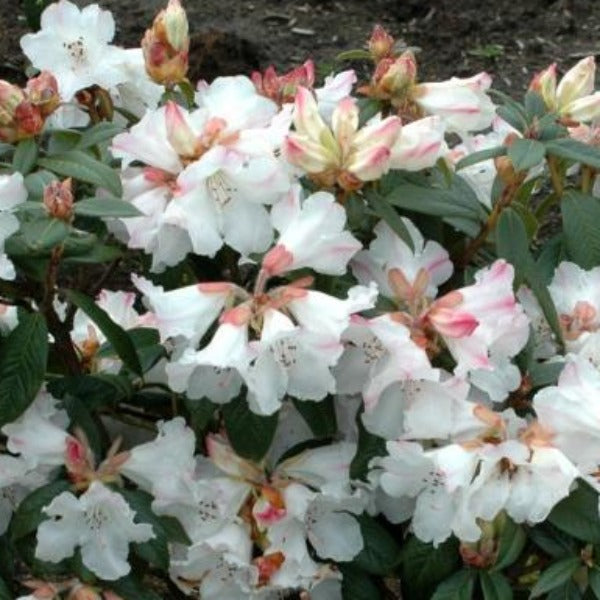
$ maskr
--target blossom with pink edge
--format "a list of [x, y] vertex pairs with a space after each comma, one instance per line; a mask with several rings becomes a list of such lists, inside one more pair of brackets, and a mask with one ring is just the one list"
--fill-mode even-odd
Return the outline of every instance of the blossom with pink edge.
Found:
[[415, 85], [412, 90], [412, 97], [414, 101], [426, 114], [439, 116], [445, 121], [447, 130], [463, 134], [470, 131], [479, 131], [490, 126], [495, 114], [495, 107], [486, 92], [490, 87], [492, 79], [487, 73], [483, 72], [468, 78], [453, 77], [449, 80], [441, 82], [426, 82]]
[[341, 275], [346, 272], [348, 260], [363, 246], [350, 232], [344, 230], [346, 223], [346, 213], [342, 206], [336, 203], [334, 195], [324, 192], [318, 192], [301, 201], [299, 187], [295, 186], [288, 194], [286, 198], [272, 208], [271, 218], [280, 235], [275, 246], [269, 250], [263, 259], [262, 266], [270, 276], [280, 275], [291, 270], [308, 267], [318, 272], [333, 275]]
[[434, 166], [439, 158], [443, 157], [448, 151], [448, 147], [445, 141], [446, 125], [442, 118], [438, 116], [430, 116], [403, 125], [396, 142], [392, 147], [390, 166], [393, 169], [400, 169], [410, 171], [417, 171]]
[[287, 136], [283, 148], [284, 155], [290, 163], [303, 169], [326, 186], [332, 186], [336, 183], [345, 189], [358, 189], [365, 181], [378, 180], [390, 167], [391, 149], [398, 137], [401, 127], [400, 119], [396, 117], [389, 117], [383, 120], [373, 122], [359, 129], [359, 111], [355, 101], [351, 98], [347, 98], [338, 103], [332, 115], [332, 124], [331, 129], [319, 114], [317, 103], [312, 93], [308, 89], [301, 87], [297, 90], [293, 121], [296, 130]]
[[595, 75], [596, 67], [594, 56], [588, 56], [580, 61], [565, 73], [557, 86], [557, 65], [554, 63], [536, 75], [530, 85], [530, 89], [539, 93], [542, 97], [548, 109], [575, 121], [589, 122], [600, 116], [600, 92], [594, 92]]

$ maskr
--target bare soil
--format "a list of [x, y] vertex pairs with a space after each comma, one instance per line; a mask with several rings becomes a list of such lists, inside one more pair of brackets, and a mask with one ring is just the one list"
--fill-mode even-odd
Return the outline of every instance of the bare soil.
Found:
[[[362, 47], [374, 23], [381, 23], [408, 45], [420, 47], [420, 80], [443, 79], [454, 75], [465, 76], [484, 69], [496, 76], [495, 87], [520, 97], [534, 73], [556, 60], [563, 69], [587, 54], [600, 54], [600, 0], [340, 0], [184, 0], [192, 30], [191, 78], [210, 80], [220, 74], [244, 73], [273, 64], [280, 68], [288, 68], [312, 56], [324, 71], [343, 68], [334, 58], [343, 50]], [[15, 80], [25, 64], [17, 41], [28, 28], [19, 13], [19, 0], [0, 0], [0, 78]], [[137, 45], [153, 16], [167, 0], [100, 0], [101, 5], [114, 12], [117, 23], [117, 42], [126, 46]], [[74, 0], [79, 5], [89, 4], [90, 0]]]

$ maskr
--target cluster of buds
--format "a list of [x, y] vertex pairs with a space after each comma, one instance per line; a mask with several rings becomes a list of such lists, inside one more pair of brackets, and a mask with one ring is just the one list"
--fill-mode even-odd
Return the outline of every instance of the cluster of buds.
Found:
[[11, 143], [37, 135], [42, 131], [46, 118], [58, 107], [60, 100], [57, 81], [52, 74], [44, 71], [39, 75], [29, 80], [24, 89], [5, 81], [0, 81], [0, 141]]
[[188, 68], [189, 42], [189, 32], [187, 16], [179, 0], [169, 0], [168, 6], [157, 15], [151, 28], [146, 31], [142, 41], [142, 46], [147, 74], [156, 82], [169, 87], [185, 81]]
[[[51, 582], [40, 580], [28, 580], [23, 582], [24, 586], [32, 591], [31, 595], [25, 598], [32, 598], [36, 600], [58, 600], [64, 597], [68, 600], [122, 600], [122, 597], [109, 590], [104, 590], [84, 584], [74, 579], [57, 582]], [[65, 597], [61, 594], [67, 594]]]
[[278, 75], [274, 67], [270, 65], [263, 73], [256, 71], [252, 73], [251, 78], [258, 92], [262, 95], [274, 101], [280, 106], [285, 103], [290, 103], [294, 102], [295, 96], [299, 87], [304, 87], [312, 90], [315, 82], [315, 70], [313, 60], [308, 60], [303, 64], [282, 75]]

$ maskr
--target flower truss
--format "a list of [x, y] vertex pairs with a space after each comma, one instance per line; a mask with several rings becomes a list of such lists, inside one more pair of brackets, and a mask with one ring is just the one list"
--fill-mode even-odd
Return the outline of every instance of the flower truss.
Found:
[[352, 69], [330, 74], [321, 82], [311, 59], [285, 73], [266, 70], [190, 83], [190, 24], [180, 0], [168, 0], [135, 49], [113, 44], [116, 24], [110, 12], [93, 3], [81, 9], [68, 0], [39, 7], [39, 27], [20, 40], [32, 75], [23, 86], [0, 80], [0, 482], [0, 597], [79, 600], [156, 598], [345, 600], [390, 597], [421, 598], [593, 598], [599, 593], [600, 409], [600, 104], [593, 57], [584, 58], [560, 77], [555, 64], [535, 75], [523, 101], [492, 94], [489, 74], [421, 82], [415, 54], [378, 25], [365, 47], [347, 55], [367, 62], [365, 82]]

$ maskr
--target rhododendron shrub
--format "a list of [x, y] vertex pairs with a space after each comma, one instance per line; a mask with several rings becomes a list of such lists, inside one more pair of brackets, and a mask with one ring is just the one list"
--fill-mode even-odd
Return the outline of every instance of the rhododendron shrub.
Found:
[[344, 56], [366, 61], [367, 81], [342, 66], [319, 82], [312, 59], [283, 74], [273, 69], [204, 81], [188, 81], [190, 26], [180, 0], [168, 0], [135, 49], [115, 46], [113, 15], [94, 3], [81, 10], [68, 0], [58, 0], [39, 13], [39, 28], [21, 38], [30, 77], [24, 86], [0, 80], [0, 598], [130, 600], [193, 597], [207, 600], [299, 598], [356, 600], [394, 598], [600, 598], [600, 183], [600, 92], [595, 91], [595, 58], [584, 58], [560, 76], [554, 64], [535, 75], [527, 93], [498, 94], [486, 72], [444, 81], [421, 81], [415, 56], [378, 25], [364, 47]]

